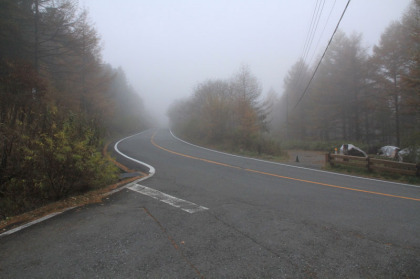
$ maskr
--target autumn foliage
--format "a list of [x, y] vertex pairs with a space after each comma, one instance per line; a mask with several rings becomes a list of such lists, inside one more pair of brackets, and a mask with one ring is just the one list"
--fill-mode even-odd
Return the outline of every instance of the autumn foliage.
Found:
[[[80, 11], [73, 1], [27, 0], [22, 1], [8, 0], [0, 0], [0, 215], [0, 219], [76, 193], [103, 186], [116, 179], [116, 169], [101, 156], [104, 137], [128, 132], [132, 129], [142, 129], [145, 125], [141, 118], [142, 106], [141, 100], [128, 85], [123, 72], [104, 64], [100, 56], [99, 37], [89, 21], [86, 11]], [[136, 124], [130, 127], [126, 124], [118, 125], [112, 120], [116, 118]], [[127, 102], [134, 105], [122, 108]]]
[[378, 43], [371, 50], [363, 45], [363, 38], [361, 34], [348, 35], [341, 31], [337, 32], [313, 80], [303, 98], [301, 97], [314, 69], [301, 60], [293, 65], [284, 81], [284, 93], [274, 105], [271, 126], [274, 136], [285, 141], [293, 142], [300, 141], [349, 142], [361, 144], [370, 152], [376, 152], [378, 146], [393, 145], [403, 148], [408, 147], [415, 149], [420, 147], [420, 115], [419, 58], [420, 54], [419, 39], [419, 21], [420, 1], [413, 1], [409, 8], [399, 21], [392, 22], [383, 32]]
[[252, 75], [248, 67], [244, 66], [229, 80], [209, 80], [197, 85], [191, 97], [175, 102], [170, 108], [168, 112], [172, 129], [179, 135], [194, 141], [206, 144], [221, 146], [232, 151], [237, 151], [244, 150], [261, 153], [273, 154], [277, 154], [281, 152], [279, 146], [275, 144], [268, 137], [268, 125], [267, 116], [269, 111], [270, 105], [262, 99], [261, 95], [262, 89], [256, 77]]

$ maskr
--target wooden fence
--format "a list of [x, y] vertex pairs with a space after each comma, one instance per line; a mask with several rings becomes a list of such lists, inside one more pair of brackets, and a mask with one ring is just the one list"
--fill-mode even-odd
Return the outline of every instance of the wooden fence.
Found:
[[384, 172], [388, 172], [406, 175], [416, 176], [420, 176], [420, 164], [416, 164], [400, 162], [393, 161], [389, 160], [379, 159], [368, 157], [360, 157], [352, 156], [337, 154], [326, 154], [326, 162], [333, 166], [334, 165], [346, 165], [356, 167], [364, 168], [370, 171]]

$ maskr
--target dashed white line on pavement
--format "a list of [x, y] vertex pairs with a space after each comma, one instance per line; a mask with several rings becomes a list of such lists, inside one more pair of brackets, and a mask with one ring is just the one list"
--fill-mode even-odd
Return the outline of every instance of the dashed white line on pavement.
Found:
[[194, 213], [206, 210], [208, 210], [208, 208], [201, 206], [191, 202], [174, 197], [154, 189], [144, 186], [137, 184], [130, 186], [126, 188], [128, 189], [153, 198], [160, 201], [168, 204], [172, 206], [180, 209], [189, 213]]

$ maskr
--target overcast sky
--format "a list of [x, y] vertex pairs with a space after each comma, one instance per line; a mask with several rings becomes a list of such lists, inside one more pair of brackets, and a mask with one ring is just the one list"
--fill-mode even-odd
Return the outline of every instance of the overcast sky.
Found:
[[[271, 88], [281, 95], [283, 88], [283, 79], [292, 65], [301, 57], [315, 11], [320, 15], [318, 25], [313, 24], [316, 28], [306, 62], [312, 65], [324, 49], [348, 0], [326, 0], [322, 8], [322, 1], [312, 0], [120, 0], [79, 0], [80, 6], [88, 9], [90, 17], [102, 39], [103, 51], [103, 59], [115, 67], [122, 67], [130, 83], [142, 97], [147, 107], [157, 115], [164, 115], [169, 104], [177, 99], [191, 95], [194, 87], [199, 83], [209, 79], [227, 79], [237, 72], [241, 65], [248, 65], [251, 71], [261, 83], [265, 94]], [[400, 19], [402, 14], [407, 8], [411, 0], [352, 0], [340, 25], [340, 29], [349, 34], [356, 32], [362, 33], [365, 47], [371, 47], [378, 42], [381, 34], [391, 21]]]

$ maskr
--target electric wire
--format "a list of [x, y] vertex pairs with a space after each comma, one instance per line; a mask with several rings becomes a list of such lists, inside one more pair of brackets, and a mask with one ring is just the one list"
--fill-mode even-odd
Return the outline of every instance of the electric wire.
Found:
[[[331, 8], [327, 18], [326, 22], [320, 35], [317, 43], [314, 49], [317, 50], [323, 35], [329, 22], [331, 15], [336, 3], [336, 0], [334, 0], [334, 2]], [[310, 60], [309, 59], [309, 64], [312, 64], [312, 62], [316, 53], [315, 51], [314, 51], [312, 56]]]
[[309, 43], [304, 57], [304, 61], [305, 61], [309, 53], [310, 48], [311, 48], [316, 31], [318, 27], [319, 22], [321, 17], [321, 15], [323, 11], [325, 3], [325, 0], [323, 0], [321, 9], [317, 9], [320, 11], [317, 13], [317, 17], [316, 22], [314, 26], [312, 34], [311, 34]]
[[306, 37], [301, 57], [302, 62], [299, 66], [297, 73], [298, 73], [298, 77], [296, 80], [296, 84], [298, 84], [301, 79], [302, 74], [304, 65], [306, 64], [306, 59], [312, 44], [313, 38], [316, 32], [316, 31], [318, 24], [325, 2], [325, 0], [324, 0], [322, 4], [322, 9], [321, 6], [321, 1], [317, 0], [312, 16], [309, 27]]
[[[303, 48], [301, 53], [300, 57], [301, 61], [305, 55], [307, 47], [311, 33], [315, 16], [316, 15], [319, 3], [319, 0], [317, 0], [316, 4], [315, 5], [309, 25], [307, 33], [305, 39]], [[300, 78], [301, 72], [302, 70], [300, 65], [297, 72], [298, 74], [298, 81]]]
[[320, 1], [318, 0], [317, 0], [312, 16], [309, 27], [308, 32], [306, 36], [304, 45], [301, 57], [304, 58], [306, 55], [308, 51], [307, 51], [310, 47], [309, 48], [310, 42], [310, 38], [311, 38], [314, 31], [314, 28], [320, 5]]
[[297, 109], [296, 108], [302, 100], [306, 94], [309, 87], [325, 55], [333, 39], [336, 32], [337, 31], [343, 17], [351, 1], [352, 0], [348, 0], [348, 1], [344, 9], [338, 22], [330, 39], [319, 61], [308, 83], [298, 101], [294, 107], [293, 109]]

